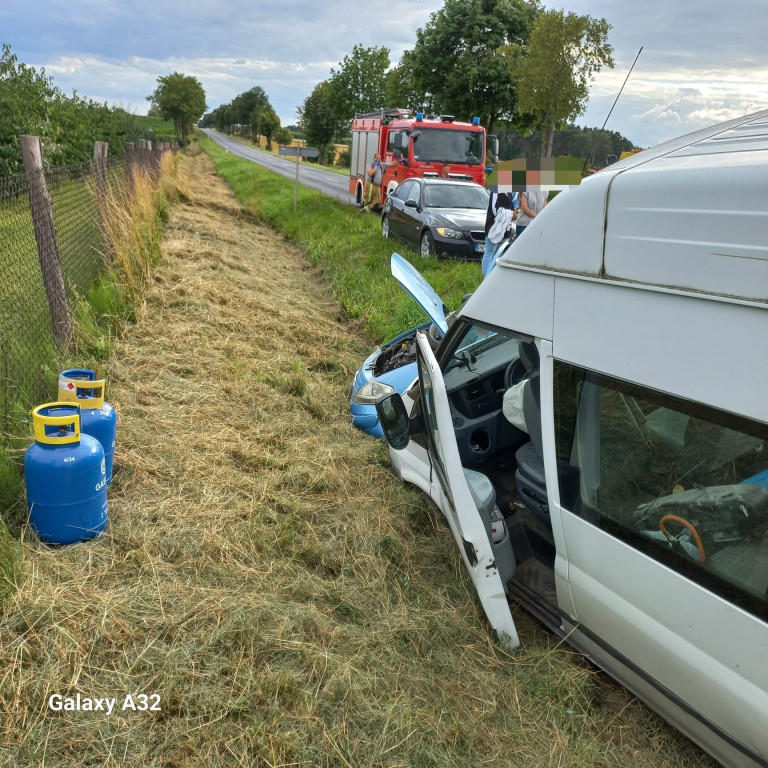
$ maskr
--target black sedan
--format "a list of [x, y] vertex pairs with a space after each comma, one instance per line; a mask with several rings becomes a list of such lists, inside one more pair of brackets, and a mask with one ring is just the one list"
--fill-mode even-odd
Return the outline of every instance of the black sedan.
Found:
[[485, 220], [489, 197], [487, 190], [476, 183], [432, 178], [412, 178], [404, 180], [387, 198], [382, 214], [382, 237], [396, 237], [420, 252], [424, 258], [433, 255], [474, 260], [482, 259], [485, 246]]

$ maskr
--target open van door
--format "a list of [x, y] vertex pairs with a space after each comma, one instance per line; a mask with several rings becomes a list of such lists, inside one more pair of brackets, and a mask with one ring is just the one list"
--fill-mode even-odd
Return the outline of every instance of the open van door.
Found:
[[509, 649], [519, 647], [519, 641], [507, 598], [487, 532], [461, 462], [455, 436], [448, 398], [442, 374], [425, 335], [421, 332], [417, 335], [421, 409], [432, 470], [429, 495], [446, 517], [488, 619], [503, 645]]

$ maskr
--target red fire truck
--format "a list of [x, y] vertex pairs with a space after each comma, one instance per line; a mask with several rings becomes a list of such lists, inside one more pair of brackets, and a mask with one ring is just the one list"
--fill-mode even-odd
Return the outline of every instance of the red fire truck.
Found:
[[[428, 116], [405, 109], [389, 108], [355, 115], [352, 126], [351, 161], [349, 189], [358, 205], [362, 205], [366, 177], [365, 172], [375, 153], [379, 153], [387, 166], [381, 186], [380, 205], [384, 204], [387, 194], [406, 178], [433, 176], [472, 181], [484, 185], [486, 170], [486, 130], [479, 125], [479, 118], [474, 118], [472, 123], [456, 122], [452, 115]], [[401, 162], [392, 163], [393, 154], [397, 149], [402, 155]], [[493, 148], [494, 160], [497, 151]]]

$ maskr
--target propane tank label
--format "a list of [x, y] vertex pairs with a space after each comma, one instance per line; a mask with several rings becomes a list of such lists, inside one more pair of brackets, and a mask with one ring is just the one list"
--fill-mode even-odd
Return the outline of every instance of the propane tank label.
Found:
[[101, 465], [101, 474], [104, 475], [106, 474], [106, 463], [105, 458], [102, 458]]
[[64, 377], [60, 377], [58, 381], [58, 387], [60, 391], [73, 392], [76, 390], [76, 385], [73, 381], [69, 379]]

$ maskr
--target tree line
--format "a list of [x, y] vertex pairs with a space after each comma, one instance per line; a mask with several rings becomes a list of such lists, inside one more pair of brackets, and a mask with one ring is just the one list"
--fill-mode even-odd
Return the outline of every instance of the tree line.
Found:
[[[415, 45], [393, 67], [388, 47], [355, 45], [325, 80], [317, 84], [298, 110], [299, 130], [308, 143], [321, 150], [321, 162], [331, 144], [348, 140], [353, 115], [386, 107], [400, 107], [431, 114], [450, 114], [463, 121], [477, 116], [489, 132], [499, 135], [501, 160], [520, 156], [564, 154], [588, 158], [594, 149], [597, 159], [632, 148], [632, 141], [611, 132], [599, 135], [595, 129], [580, 129], [572, 123], [586, 108], [589, 84], [602, 67], [613, 67], [612, 49], [607, 40], [610, 24], [605, 20], [544, 8], [538, 0], [447, 0], [416, 33]], [[258, 85], [204, 116], [202, 125], [227, 132], [266, 136], [267, 142], [289, 143], [291, 138], [274, 111], [264, 90]]]
[[425, 26], [417, 30], [415, 45], [392, 67], [388, 48], [356, 46], [305, 99], [299, 111], [300, 125], [309, 143], [321, 148], [346, 135], [355, 113], [396, 106], [433, 114], [450, 114], [465, 121], [477, 116], [489, 132], [521, 138], [537, 132], [539, 149], [531, 154], [553, 156], [557, 132], [567, 128], [586, 108], [589, 84], [602, 67], [613, 67], [612, 49], [606, 38], [611, 27], [606, 21], [559, 10], [547, 10], [536, 0], [446, 0], [442, 9], [433, 13]]
[[201, 122], [201, 127], [212, 127], [227, 133], [238, 132], [258, 138], [263, 135], [266, 140], [267, 148], [271, 149], [273, 140], [280, 144], [291, 144], [294, 135], [287, 129], [283, 127], [264, 90], [258, 85], [240, 94], [231, 102], [220, 106], [204, 116]]
[[49, 165], [67, 165], [85, 161], [93, 157], [94, 141], [108, 142], [110, 153], [123, 153], [127, 141], [135, 142], [140, 139], [163, 141], [175, 141], [174, 134], [156, 133], [147, 127], [147, 121], [119, 107], [113, 107], [80, 96], [75, 92], [70, 96], [61, 92], [43, 70], [39, 71], [20, 62], [8, 44], [3, 44], [0, 56], [0, 177], [23, 171], [19, 139], [19, 135], [37, 135], [43, 143], [45, 163]]

